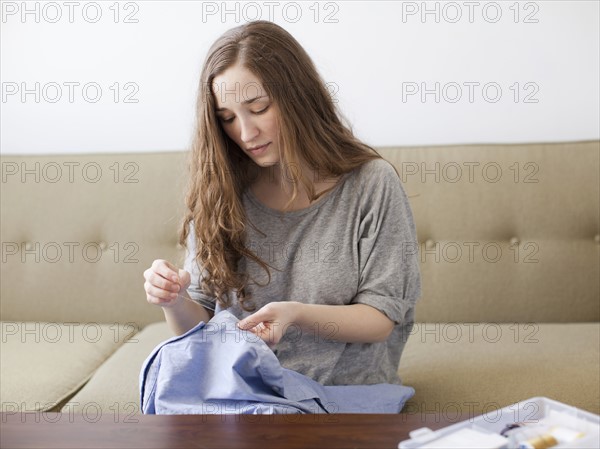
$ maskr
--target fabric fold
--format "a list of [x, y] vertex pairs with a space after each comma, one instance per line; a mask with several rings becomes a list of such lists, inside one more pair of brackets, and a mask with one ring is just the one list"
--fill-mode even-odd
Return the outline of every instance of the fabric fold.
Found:
[[414, 395], [414, 388], [393, 384], [324, 386], [304, 375], [282, 367], [276, 356], [266, 343], [250, 331], [241, 330], [237, 326], [238, 319], [228, 311], [220, 311], [207, 323], [201, 322], [182, 335], [173, 337], [159, 344], [144, 361], [139, 378], [141, 409], [143, 414], [263, 414], [316, 413], [399, 413], [407, 399]]

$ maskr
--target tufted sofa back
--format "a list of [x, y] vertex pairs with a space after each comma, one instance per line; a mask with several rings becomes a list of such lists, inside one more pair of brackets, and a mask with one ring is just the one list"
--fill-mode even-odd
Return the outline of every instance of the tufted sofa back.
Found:
[[[600, 141], [571, 143], [378, 148], [381, 155], [396, 167], [411, 202], [417, 227], [424, 293], [417, 308], [417, 322], [479, 321], [512, 322], [575, 322], [598, 321], [600, 312], [600, 278], [599, 193]], [[0, 320], [129, 323], [139, 328], [165, 318], [159, 308], [146, 304], [142, 273], [158, 257], [182, 264], [183, 250], [177, 246], [177, 233], [183, 213], [187, 155], [184, 151], [157, 153], [2, 156], [1, 236], [2, 256], [0, 292]]]

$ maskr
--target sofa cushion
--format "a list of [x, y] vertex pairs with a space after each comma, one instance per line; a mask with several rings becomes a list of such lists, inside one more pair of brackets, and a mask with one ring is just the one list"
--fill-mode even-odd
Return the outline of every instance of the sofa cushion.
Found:
[[94, 374], [86, 385], [64, 405], [61, 411], [65, 413], [88, 413], [95, 414], [99, 412], [113, 414], [119, 413], [125, 419], [128, 415], [140, 413], [139, 376], [144, 361], [158, 344], [174, 336], [165, 321], [149, 324], [135, 335], [114, 353]]
[[419, 322], [534, 322], [560, 323], [597, 321], [600, 316], [600, 259], [598, 255], [600, 240], [600, 142], [491, 145], [463, 145], [436, 147], [377, 148], [378, 152], [394, 165], [401, 177], [414, 215], [419, 243], [422, 283], [422, 298], [416, 309], [415, 319]]
[[[437, 411], [451, 421], [459, 421], [489, 411], [495, 410], [534, 396], [545, 396], [599, 414], [600, 394], [600, 356], [597, 343], [600, 337], [600, 323], [555, 324], [543, 323], [416, 323], [404, 351], [399, 372], [404, 384], [415, 388], [416, 395], [406, 403], [403, 412], [427, 414]], [[91, 414], [99, 410], [114, 414], [117, 410], [123, 418], [139, 412], [139, 375], [143, 362], [155, 347], [173, 336], [165, 321], [149, 325], [116, 351], [94, 374], [87, 384], [63, 407], [62, 412], [84, 411], [87, 406]]]
[[598, 414], [600, 410], [600, 358], [598, 342], [600, 338], [600, 323], [501, 323], [416, 323], [403, 353], [399, 372], [404, 384], [414, 387], [417, 393], [405, 406], [403, 412], [424, 414], [440, 413], [449, 420], [457, 422], [488, 411], [492, 411], [535, 396], [544, 396]]
[[0, 155], [1, 167], [12, 174], [3, 178], [1, 203], [2, 225], [0, 229], [4, 260], [0, 267], [1, 319], [7, 321], [85, 322], [118, 323], [133, 322], [138, 330], [151, 323], [164, 319], [162, 310], [148, 305], [144, 291], [142, 273], [158, 258], [169, 260], [178, 265], [183, 262], [184, 250], [177, 246], [179, 221], [185, 209], [184, 192], [189, 151], [168, 152], [133, 153], [18, 155]]
[[47, 411], [51, 410], [79, 389], [90, 377], [93, 373], [123, 342], [130, 335], [117, 325], [113, 324], [81, 323], [16, 322], [1, 321], [2, 339], [0, 346], [0, 394], [1, 408], [3, 412]]
[[[377, 147], [378, 152], [397, 169], [411, 205], [417, 229], [422, 273], [423, 296], [416, 310], [416, 321], [579, 322], [598, 321], [600, 286], [598, 278], [600, 141], [487, 145], [454, 145], [423, 147]], [[153, 153], [34, 155], [0, 155], [0, 161], [8, 174], [2, 184], [0, 236], [5, 257], [0, 267], [1, 320], [135, 322], [138, 328], [165, 318], [159, 309], [147, 306], [141, 273], [160, 257], [181, 266], [185, 252], [177, 246], [177, 232], [185, 210], [184, 189], [188, 174], [190, 151]], [[57, 171], [63, 175], [56, 183], [47, 181]], [[94, 177], [96, 171], [103, 174], [91, 182], [82, 176]], [[74, 171], [74, 183], [69, 181], [70, 166]], [[86, 291], [74, 301], [73, 292]]]

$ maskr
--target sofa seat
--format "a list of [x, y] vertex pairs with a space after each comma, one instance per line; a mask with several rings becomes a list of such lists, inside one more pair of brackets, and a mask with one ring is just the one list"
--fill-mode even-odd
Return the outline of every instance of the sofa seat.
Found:
[[[416, 394], [405, 406], [403, 413], [441, 413], [450, 421], [460, 421], [485, 412], [493, 411], [531, 397], [544, 396], [597, 413], [600, 400], [600, 356], [597, 343], [600, 338], [600, 323], [557, 324], [549, 323], [416, 323], [406, 346], [399, 371], [404, 384], [415, 388]], [[128, 343], [119, 348], [94, 374], [86, 385], [63, 407], [62, 412], [80, 411], [90, 404], [112, 413], [118, 412], [123, 417], [139, 413], [139, 374], [143, 362], [156, 346], [173, 335], [165, 322], [158, 322], [147, 326]]]
[[125, 418], [131, 414], [140, 414], [139, 376], [143, 362], [160, 343], [174, 336], [165, 321], [146, 326], [108, 358], [105, 362], [94, 374], [87, 384], [62, 407], [61, 412], [66, 413], [76, 413], [85, 412], [86, 408], [96, 408], [105, 413], [113, 414], [117, 413]]
[[115, 324], [78, 323], [29, 322], [1, 321], [2, 339], [0, 343], [0, 394], [3, 412], [53, 411], [64, 401], [85, 384], [108, 357], [118, 349], [128, 335], [124, 332], [118, 332]]
[[402, 412], [424, 414], [438, 412], [450, 420], [460, 421], [482, 413], [492, 411], [535, 396], [544, 396], [598, 414], [600, 413], [600, 356], [598, 343], [600, 339], [600, 323], [416, 323], [404, 351], [399, 372], [404, 384], [414, 387], [417, 393], [405, 406]]

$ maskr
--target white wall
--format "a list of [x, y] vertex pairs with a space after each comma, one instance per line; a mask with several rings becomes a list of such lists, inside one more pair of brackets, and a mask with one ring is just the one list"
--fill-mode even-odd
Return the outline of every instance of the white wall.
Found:
[[[595, 1], [473, 2], [285, 2], [179, 2], [142, 1], [130, 2], [26, 2], [25, 7], [34, 12], [23, 15], [23, 2], [2, 1], [1, 34], [1, 153], [123, 152], [179, 150], [187, 147], [192, 131], [194, 103], [201, 64], [211, 43], [226, 29], [255, 18], [270, 19], [290, 31], [309, 52], [359, 136], [373, 146], [580, 140], [599, 138], [599, 3]], [[432, 92], [422, 99], [419, 92], [409, 95], [413, 89], [434, 89], [439, 82], [439, 103]], [[100, 87], [101, 95], [93, 102], [96, 85]], [[240, 13], [220, 16], [226, 8]], [[53, 103], [59, 86], [63, 97]], [[453, 103], [459, 86], [463, 97]], [[469, 83], [473, 83], [473, 97], [469, 99]], [[432, 13], [421, 16], [425, 8], [440, 13]], [[127, 94], [138, 103], [124, 102]], [[73, 90], [73, 98], [69, 99], [69, 82]], [[23, 96], [23, 88], [33, 91]], [[102, 16], [94, 23], [98, 11]]]

